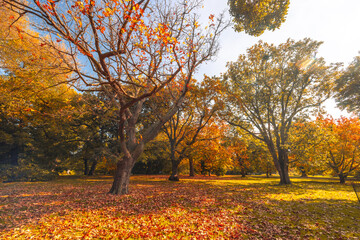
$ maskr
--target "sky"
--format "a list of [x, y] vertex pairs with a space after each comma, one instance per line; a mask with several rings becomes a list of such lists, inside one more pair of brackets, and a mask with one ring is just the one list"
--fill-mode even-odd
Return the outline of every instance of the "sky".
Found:
[[[286, 21], [282, 24], [280, 28], [273, 31], [267, 31], [259, 37], [253, 37], [243, 33], [237, 33], [231, 28], [227, 29], [223, 34], [220, 41], [221, 48], [215, 61], [202, 66], [196, 76], [201, 76], [205, 74], [209, 76], [217, 76], [226, 71], [226, 63], [230, 61], [236, 61], [239, 55], [245, 53], [246, 49], [257, 43], [260, 40], [270, 43], [279, 44], [285, 42], [289, 38], [296, 40], [300, 40], [306, 37], [310, 37], [311, 39], [324, 42], [318, 52], [317, 57], [323, 57], [328, 63], [343, 62], [345, 67], [351, 62], [355, 56], [360, 55], [360, 33], [359, 29], [360, 19], [360, 0], [290, 0], [290, 4]], [[211, 14], [218, 14], [223, 10], [227, 10], [227, 0], [204, 0], [204, 7], [200, 13], [205, 18]], [[341, 115], [350, 116], [347, 112], [340, 111], [335, 106], [334, 100], [328, 100], [325, 105], [328, 113], [334, 117], [338, 117]]]

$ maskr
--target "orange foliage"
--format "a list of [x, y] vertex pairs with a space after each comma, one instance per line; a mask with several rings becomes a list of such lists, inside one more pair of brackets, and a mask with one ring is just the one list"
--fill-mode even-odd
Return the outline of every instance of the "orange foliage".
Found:
[[325, 129], [325, 140], [321, 147], [327, 154], [327, 164], [331, 167], [335, 174], [341, 178], [343, 177], [346, 179], [347, 176], [360, 167], [360, 122], [359, 118], [354, 117], [350, 118], [342, 117], [338, 119], [334, 119], [330, 117], [328, 118], [319, 118], [317, 121], [321, 124], [320, 126]]

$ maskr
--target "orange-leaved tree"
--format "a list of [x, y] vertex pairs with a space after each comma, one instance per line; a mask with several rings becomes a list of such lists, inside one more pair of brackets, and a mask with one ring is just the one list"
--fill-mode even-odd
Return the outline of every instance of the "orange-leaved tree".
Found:
[[[201, 83], [192, 85], [189, 91], [189, 95], [178, 110], [176, 114], [163, 126], [162, 130], [166, 135], [169, 143], [170, 151], [170, 158], [172, 166], [172, 171], [169, 180], [178, 180], [178, 167], [183, 159], [188, 157], [190, 153], [190, 150], [195, 143], [199, 141], [206, 141], [211, 139], [214, 137], [202, 137], [201, 134], [204, 129], [209, 125], [214, 125], [214, 121], [216, 121], [216, 112], [221, 108], [221, 104], [218, 100], [220, 92], [220, 79], [205, 77]], [[173, 90], [167, 95], [170, 97], [176, 95]]]
[[[201, 63], [212, 59], [218, 49], [217, 41], [221, 32], [227, 25], [221, 16], [216, 20], [211, 16], [209, 20], [209, 25], [205, 28], [200, 27], [198, 15], [193, 12], [202, 5], [200, 1], [170, 1], [130, 0], [126, 1], [116, 0], [66, 0], [62, 1], [50, 0], [34, 0], [27, 4], [20, 0], [4, 0], [10, 10], [16, 12], [21, 16], [29, 15], [34, 27], [42, 33], [47, 33], [49, 37], [40, 37], [43, 44], [57, 50], [57, 57], [65, 63], [67, 69], [73, 73], [72, 83], [79, 90], [104, 92], [118, 109], [117, 119], [118, 135], [122, 157], [118, 160], [113, 183], [109, 193], [116, 194], [128, 194], [129, 179], [132, 167], [143, 151], [144, 145], [156, 136], [165, 122], [175, 114], [183, 100], [194, 72]], [[168, 84], [175, 81], [181, 82], [181, 93], [173, 106], [169, 109], [155, 122], [145, 128], [138, 121], [144, 102], [161, 90]], [[24, 34], [22, 29], [18, 29], [20, 34]]]
[[250, 158], [248, 150], [248, 145], [247, 143], [249, 139], [245, 134], [243, 135], [234, 127], [231, 128], [232, 131], [228, 131], [228, 133], [225, 139], [226, 139], [226, 145], [228, 150], [231, 154], [234, 164], [233, 169], [234, 173], [239, 173], [244, 177], [247, 175], [250, 169], [251, 165]]
[[219, 119], [214, 118], [213, 121], [204, 127], [199, 135], [199, 140], [190, 148], [188, 157], [190, 164], [190, 173], [197, 171], [204, 175], [213, 173], [219, 176], [224, 175], [228, 170], [233, 169], [232, 148], [227, 145], [224, 136], [224, 132], [228, 131], [228, 127], [223, 121], [219, 121]]
[[[55, 57], [56, 53], [53, 49], [47, 46], [41, 46], [42, 42], [38, 39], [39, 37], [38, 33], [31, 31], [31, 27], [28, 19], [23, 18], [13, 23], [14, 19], [19, 18], [19, 14], [13, 13], [11, 15], [5, 5], [0, 5], [0, 18], [2, 19], [0, 25], [0, 66], [1, 70], [0, 75], [0, 109], [1, 113], [13, 118], [24, 119], [30, 113], [45, 113], [50, 114], [50, 110], [54, 109], [51, 114], [56, 114], [60, 107], [65, 107], [77, 93], [65, 85], [59, 86], [59, 84], [66, 81], [70, 71], [63, 71], [65, 66], [61, 60]], [[34, 37], [22, 33], [25, 30]]]
[[356, 170], [360, 168], [360, 122], [359, 118], [354, 117], [350, 118], [342, 117], [336, 120], [330, 117], [327, 118], [318, 118], [317, 123], [324, 129], [325, 135], [323, 143], [319, 146], [321, 146], [322, 151], [326, 153], [326, 163], [340, 179], [340, 183], [344, 183], [349, 175]]
[[267, 177], [274, 171], [274, 167], [271, 163], [271, 157], [268, 152], [264, 143], [253, 137], [245, 132], [241, 129], [236, 127], [231, 127], [227, 134], [226, 139], [226, 143], [228, 151], [231, 152], [234, 164], [232, 171], [232, 173], [239, 174], [239, 173], [244, 177], [250, 173], [266, 173]]

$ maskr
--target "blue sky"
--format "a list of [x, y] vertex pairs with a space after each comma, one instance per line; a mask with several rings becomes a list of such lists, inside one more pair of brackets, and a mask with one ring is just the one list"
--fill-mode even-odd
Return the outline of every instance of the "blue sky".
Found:
[[[254, 37], [241, 33], [236, 33], [230, 28], [222, 35], [221, 42], [221, 49], [216, 60], [201, 67], [197, 75], [198, 77], [206, 74], [210, 76], [217, 75], [226, 71], [226, 62], [231, 61], [235, 61], [239, 55], [245, 53], [246, 49], [261, 40], [271, 43], [278, 44], [284, 42], [289, 38], [298, 40], [309, 37], [315, 40], [324, 42], [320, 48], [317, 56], [324, 57], [328, 63], [341, 62], [346, 66], [350, 63], [360, 50], [360, 0], [290, 0], [290, 6], [286, 21], [280, 28], [274, 31], [268, 31], [259, 37]], [[227, 0], [204, 0], [204, 7], [201, 12], [205, 19], [212, 13], [217, 14], [227, 8]], [[328, 112], [335, 117], [347, 114], [334, 108], [335, 102], [330, 100], [326, 104]]]

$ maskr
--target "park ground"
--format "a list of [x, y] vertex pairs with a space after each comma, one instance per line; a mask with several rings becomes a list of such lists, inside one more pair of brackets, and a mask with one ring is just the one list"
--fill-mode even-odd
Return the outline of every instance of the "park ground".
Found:
[[277, 178], [227, 176], [221, 177], [184, 177], [178, 182], [167, 181], [167, 176], [131, 176], [130, 194], [123, 196], [116, 196], [105, 193], [110, 189], [112, 179], [108, 177], [74, 178], [63, 177], [51, 182], [17, 183], [0, 183], [0, 239], [360, 239], [360, 204], [350, 184], [339, 184], [338, 179], [324, 178], [292, 178], [293, 184], [289, 186], [279, 186]]

